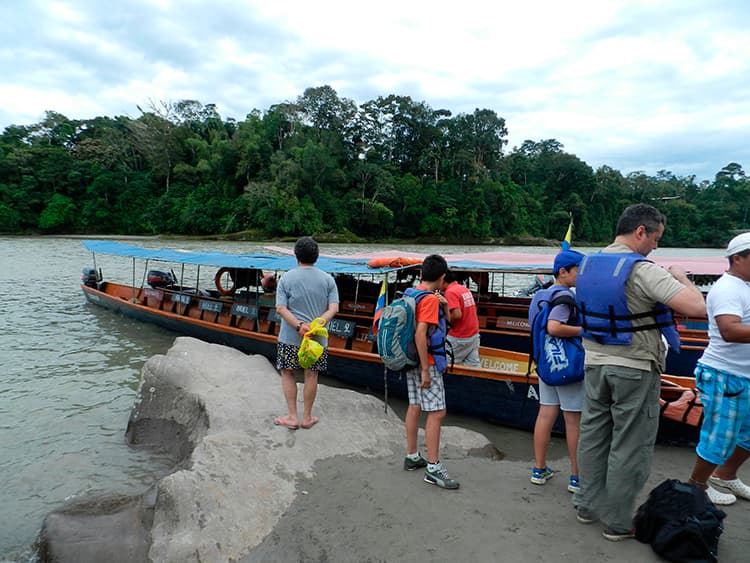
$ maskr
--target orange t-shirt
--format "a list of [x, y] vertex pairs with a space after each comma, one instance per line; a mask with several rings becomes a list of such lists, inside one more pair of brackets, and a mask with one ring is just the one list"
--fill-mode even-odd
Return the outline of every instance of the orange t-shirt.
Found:
[[[437, 326], [439, 322], [439, 313], [440, 301], [434, 293], [430, 292], [430, 294], [422, 298], [417, 305], [416, 312], [416, 319], [417, 323], [424, 322], [430, 325]], [[429, 359], [429, 365], [434, 365], [435, 363], [434, 359], [431, 354], [428, 353]], [[416, 289], [429, 291], [426, 287], [419, 285]]]

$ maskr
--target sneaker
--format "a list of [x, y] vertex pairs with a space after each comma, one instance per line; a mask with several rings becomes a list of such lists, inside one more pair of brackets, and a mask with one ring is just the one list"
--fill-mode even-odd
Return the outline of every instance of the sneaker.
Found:
[[459, 489], [459, 482], [451, 478], [446, 470], [442, 466], [433, 472], [429, 471], [429, 469], [425, 469], [424, 476], [424, 481], [428, 483], [436, 485], [439, 487], [447, 489]]
[[584, 507], [575, 507], [576, 511], [576, 517], [577, 521], [583, 524], [590, 524], [597, 520], [597, 518], [594, 513], [590, 510]]
[[531, 483], [539, 485], [544, 485], [550, 479], [554, 476], [554, 472], [548, 467], [542, 469], [535, 467], [532, 470], [532, 475], [530, 479]]
[[608, 527], [605, 527], [602, 532], [604, 538], [610, 541], [621, 541], [634, 538], [635, 536], [635, 531], [632, 529], [628, 531], [622, 531], [622, 532], [614, 530]]
[[578, 476], [574, 475], [571, 475], [569, 479], [569, 483], [567, 487], [567, 490], [572, 493], [577, 493], [580, 489], [579, 480]]
[[736, 497], [734, 494], [726, 493], [721, 492], [708, 485], [706, 489], [706, 493], [709, 499], [713, 504], [718, 505], [730, 505], [736, 503]]
[[420, 455], [419, 455], [417, 460], [413, 460], [409, 457], [405, 457], [403, 466], [404, 470], [411, 471], [427, 467], [428, 461]]
[[[727, 489], [733, 493], [737, 497], [750, 500], [750, 487], [743, 482], [738, 478], [731, 480], [725, 480], [712, 476], [708, 478], [711, 483]], [[714, 504], [718, 504], [715, 501]]]

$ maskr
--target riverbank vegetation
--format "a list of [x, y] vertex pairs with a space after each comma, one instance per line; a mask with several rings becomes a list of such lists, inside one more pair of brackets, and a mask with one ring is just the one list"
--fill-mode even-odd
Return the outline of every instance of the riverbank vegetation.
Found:
[[606, 165], [595, 170], [554, 139], [526, 142], [508, 149], [506, 121], [489, 108], [458, 115], [403, 96], [389, 95], [358, 105], [326, 86], [309, 88], [294, 101], [275, 104], [265, 110], [253, 110], [241, 121], [221, 118], [214, 105], [190, 100], [153, 103], [136, 118], [123, 116], [73, 120], [49, 110], [39, 124], [7, 126], [0, 137], [0, 233], [167, 234], [229, 236], [262, 239], [289, 237], [312, 233], [343, 241], [423, 238], [448, 242], [522, 241], [531, 237], [560, 240], [572, 214], [575, 241], [608, 242], [622, 208], [632, 203], [647, 202], [663, 210], [670, 223], [662, 243], [666, 246], [723, 246], [736, 231], [750, 229], [750, 182], [739, 163], [726, 164], [710, 183], [662, 171], [653, 176], [640, 172], [625, 174]]

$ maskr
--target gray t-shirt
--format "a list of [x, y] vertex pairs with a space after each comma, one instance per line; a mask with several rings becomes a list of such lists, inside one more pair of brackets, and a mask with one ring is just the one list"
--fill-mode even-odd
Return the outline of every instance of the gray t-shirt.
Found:
[[[307, 266], [301, 266], [289, 271], [282, 275], [277, 285], [276, 298], [276, 306], [285, 305], [299, 320], [309, 322], [323, 314], [328, 308], [329, 304], [339, 302], [338, 289], [332, 276], [315, 267]], [[282, 343], [296, 346], [300, 345], [302, 338], [293, 326], [289, 325], [286, 321], [282, 321], [278, 339]], [[325, 339], [317, 339], [325, 346]]]

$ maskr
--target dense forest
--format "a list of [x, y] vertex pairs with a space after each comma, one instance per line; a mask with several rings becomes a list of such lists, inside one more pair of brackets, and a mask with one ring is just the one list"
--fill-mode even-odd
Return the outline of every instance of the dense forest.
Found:
[[40, 124], [8, 126], [0, 137], [0, 233], [164, 234], [207, 235], [246, 232], [248, 237], [264, 238], [333, 233], [347, 240], [417, 239], [470, 242], [541, 237], [560, 240], [572, 216], [575, 241], [608, 242], [621, 209], [634, 202], [650, 202], [668, 216], [668, 229], [661, 243], [666, 246], [722, 246], [738, 230], [750, 229], [750, 182], [739, 163], [729, 163], [708, 183], [662, 171], [651, 177], [639, 171], [625, 175], [607, 165], [594, 170], [555, 139], [525, 142], [508, 150], [506, 121], [489, 108], [458, 115], [403, 96], [389, 95], [359, 105], [326, 86], [309, 88], [293, 102], [278, 103], [264, 111], [252, 110], [243, 121], [221, 118], [214, 105], [190, 100], [153, 103], [135, 119], [123, 116], [73, 120], [49, 110]]

